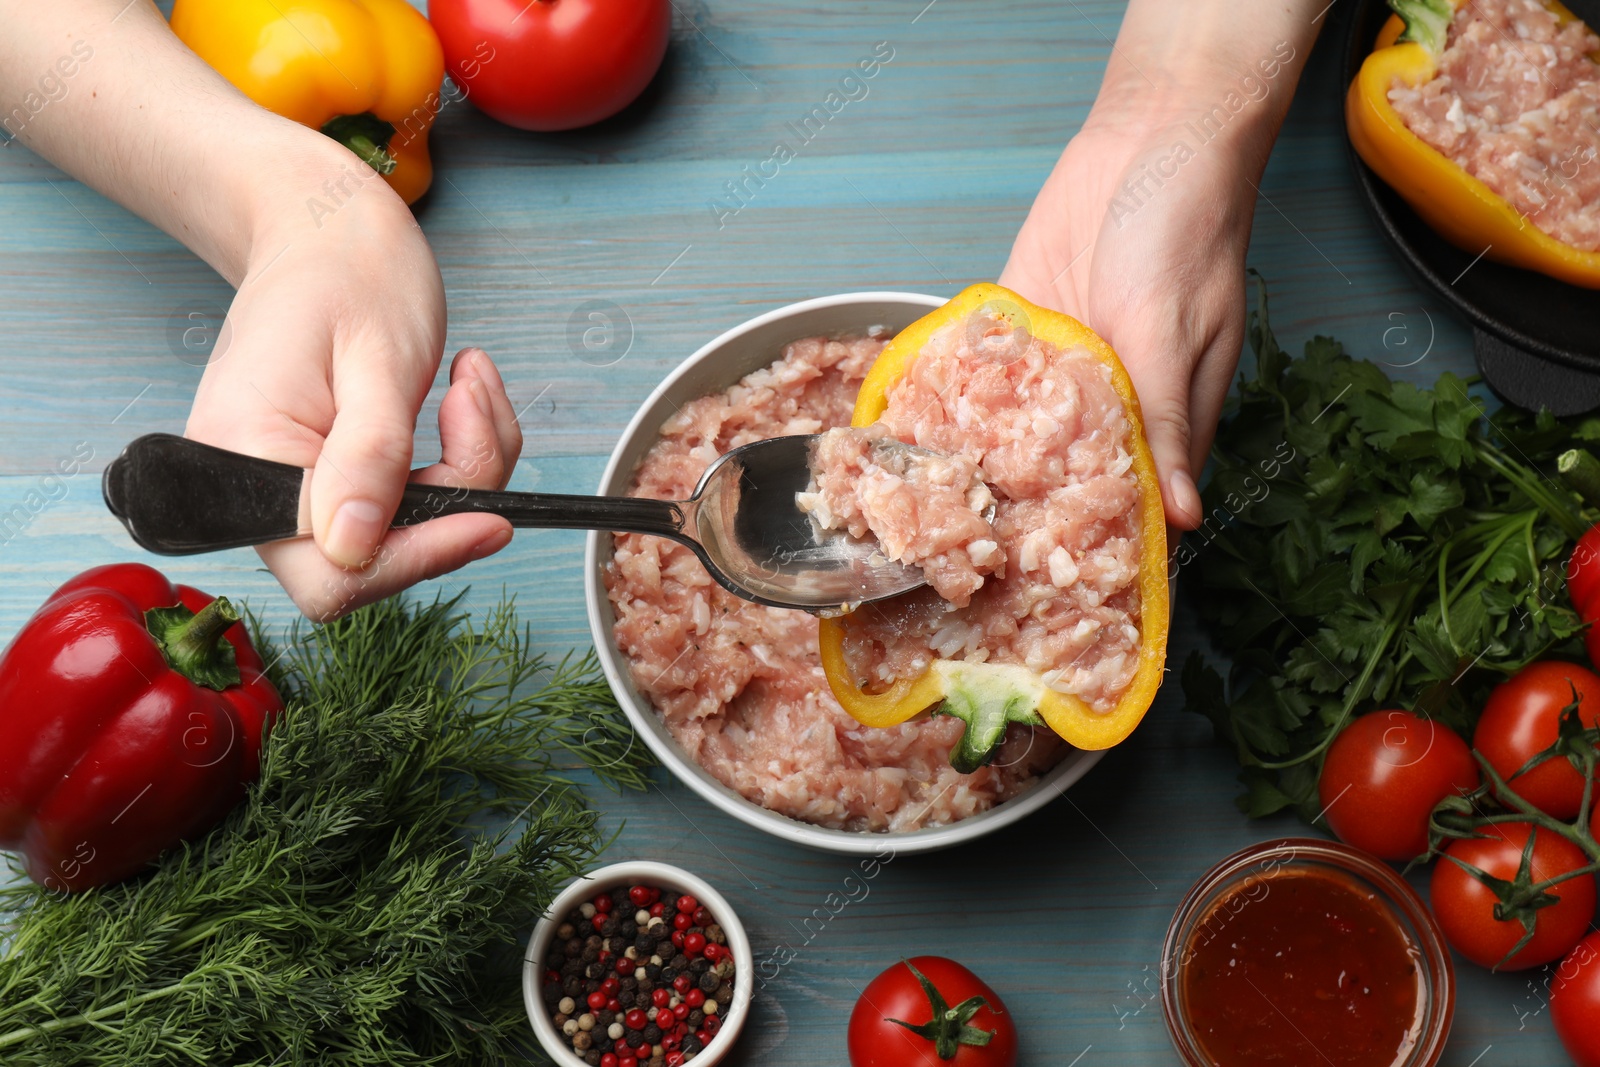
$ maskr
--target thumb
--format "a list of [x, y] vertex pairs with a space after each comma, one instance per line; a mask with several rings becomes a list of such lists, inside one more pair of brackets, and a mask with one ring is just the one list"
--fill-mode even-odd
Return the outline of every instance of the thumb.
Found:
[[1190, 411], [1190, 379], [1182, 362], [1160, 360], [1155, 367], [1139, 363], [1127, 366], [1139, 399], [1145, 432], [1159, 475], [1164, 509], [1169, 525], [1188, 530], [1198, 527], [1203, 518], [1203, 510], [1191, 463], [1192, 425]]
[[311, 481], [312, 526], [317, 545], [329, 560], [345, 568], [358, 568], [370, 561], [389, 528], [410, 473], [416, 404], [382, 374], [360, 380], [339, 399], [337, 414], [317, 459]]

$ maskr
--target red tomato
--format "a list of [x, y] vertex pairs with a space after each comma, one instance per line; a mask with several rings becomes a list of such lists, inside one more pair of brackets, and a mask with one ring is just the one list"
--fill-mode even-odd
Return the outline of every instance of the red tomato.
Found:
[[1600, 616], [1600, 525], [1596, 525], [1584, 534], [1577, 543], [1567, 566], [1567, 579], [1571, 601], [1580, 618], [1590, 623]]
[[[850, 1067], [1013, 1067], [1017, 1059], [1017, 1035], [1011, 1016], [996, 993], [965, 966], [943, 957], [921, 956], [897, 963], [874, 978], [856, 1003], [847, 1028]], [[944, 1008], [956, 1008], [975, 996], [985, 1000], [967, 1020], [966, 1026], [993, 1033], [987, 1045], [958, 1043], [952, 1058], [940, 1058], [933, 1039], [890, 1020], [898, 1020], [923, 1028], [929, 1025], [935, 1014], [934, 999]], [[926, 979], [933, 992], [926, 989], [912, 968]]]
[[1473, 745], [1520, 796], [1541, 810], [1564, 821], [1574, 818], [1582, 804], [1583, 777], [1566, 757], [1549, 760], [1524, 775], [1512, 777], [1528, 760], [1557, 740], [1560, 713], [1573, 701], [1574, 689], [1580, 701], [1579, 716], [1586, 726], [1595, 726], [1600, 715], [1600, 676], [1580, 666], [1558, 661], [1540, 661], [1526, 667], [1492, 691], [1474, 732]]
[[1555, 1029], [1575, 1067], [1600, 1067], [1600, 933], [1591, 933], [1579, 943], [1556, 969], [1550, 989], [1550, 1008]]
[[1428, 817], [1436, 804], [1450, 794], [1470, 792], [1480, 784], [1479, 771], [1465, 742], [1451, 729], [1402, 710], [1372, 712], [1351, 722], [1330, 745], [1319, 781], [1319, 798], [1327, 824], [1340, 840], [1387, 860], [1409, 860], [1426, 852]]
[[667, 48], [671, 19], [671, 0], [430, 0], [429, 17], [442, 43], [447, 72], [472, 103], [491, 117], [517, 128], [536, 131], [566, 130], [595, 123], [618, 112], [640, 94], [659, 68]]
[[[1528, 835], [1535, 830], [1528, 822], [1483, 826], [1484, 839], [1464, 839], [1453, 842], [1433, 870], [1430, 893], [1433, 910], [1447, 941], [1465, 958], [1484, 967], [1497, 967], [1524, 934], [1524, 927], [1518, 919], [1497, 920], [1493, 914], [1497, 898], [1492, 890], [1452, 861], [1452, 857], [1509, 882], [1516, 876]], [[1514, 970], [1542, 965], [1565, 955], [1586, 932], [1596, 907], [1596, 884], [1593, 875], [1584, 875], [1556, 884], [1549, 891], [1559, 902], [1537, 911], [1534, 937], [1502, 968]], [[1531, 867], [1532, 881], [1541, 882], [1589, 865], [1587, 857], [1576, 845], [1549, 831], [1537, 831]]]

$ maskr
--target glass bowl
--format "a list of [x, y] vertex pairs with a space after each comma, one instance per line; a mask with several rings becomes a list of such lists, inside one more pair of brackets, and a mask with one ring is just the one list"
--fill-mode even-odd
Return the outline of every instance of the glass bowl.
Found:
[[1340, 882], [1369, 892], [1405, 938], [1418, 976], [1418, 1000], [1409, 1037], [1389, 1067], [1434, 1067], [1443, 1052], [1453, 1016], [1455, 984], [1450, 955], [1434, 918], [1413, 889], [1387, 863], [1338, 842], [1306, 837], [1261, 842], [1228, 856], [1197, 881], [1180, 904], [1169, 927], [1162, 952], [1161, 987], [1163, 1010], [1170, 1036], [1181, 1061], [1189, 1067], [1216, 1067], [1217, 1060], [1205, 1050], [1193, 1022], [1183, 979], [1201, 938], [1215, 935], [1229, 916], [1242, 912], [1252, 900], [1263, 899], [1273, 879], [1311, 872], [1331, 874]]

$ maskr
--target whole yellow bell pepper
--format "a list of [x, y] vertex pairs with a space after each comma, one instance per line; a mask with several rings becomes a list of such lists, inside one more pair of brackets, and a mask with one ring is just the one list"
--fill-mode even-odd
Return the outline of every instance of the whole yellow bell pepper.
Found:
[[[1600, 289], [1600, 253], [1583, 251], [1547, 235], [1491, 188], [1415, 135], [1389, 102], [1388, 92], [1398, 84], [1414, 87], [1433, 79], [1453, 13], [1467, 0], [1396, 0], [1392, 5], [1401, 13], [1390, 17], [1348, 91], [1345, 112], [1348, 132], [1357, 154], [1437, 232], [1465, 251], [1517, 267], [1537, 271], [1578, 286]], [[1576, 17], [1554, 0], [1544, 2], [1563, 22]]]
[[428, 189], [433, 173], [426, 139], [440, 105], [443, 64], [442, 48], [428, 20], [403, 0], [176, 0], [169, 24], [185, 44], [256, 103], [280, 115], [316, 129], [343, 143], [377, 171], [409, 205]]
[[[1138, 580], [1142, 639], [1136, 675], [1113, 709], [1097, 710], [1074, 696], [1051, 689], [1037, 673], [1016, 664], [936, 660], [918, 677], [898, 679], [886, 692], [868, 693], [857, 684], [846, 660], [845, 645], [855, 615], [819, 621], [820, 656], [830, 688], [845, 710], [866, 726], [893, 727], [928, 711], [960, 717], [969, 724], [950, 760], [957, 769], [968, 773], [989, 760], [1010, 722], [1045, 724], [1074, 746], [1085, 749], [1106, 749], [1125, 739], [1146, 713], [1163, 678], [1169, 620], [1165, 518], [1155, 463], [1143, 432], [1139, 403], [1131, 381], [1114, 351], [1094, 331], [1070, 316], [1037, 306], [995, 284], [972, 286], [899, 333], [882, 352], [861, 386], [852, 418], [854, 427], [876, 423], [888, 406], [890, 389], [901, 380], [935, 331], [976, 314], [994, 315], [1063, 350], [1082, 348], [1107, 365], [1131, 426], [1130, 445], [1142, 516], [1141, 568]], [[893, 611], [891, 600], [876, 605], [881, 611]]]

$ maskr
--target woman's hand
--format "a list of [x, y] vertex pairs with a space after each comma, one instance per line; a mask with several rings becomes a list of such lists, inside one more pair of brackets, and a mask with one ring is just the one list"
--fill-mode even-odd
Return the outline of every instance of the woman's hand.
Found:
[[[1158, 188], [1149, 177], [1173, 147], [1170, 133], [1153, 129], [1137, 135], [1111, 121], [1093, 117], [1070, 143], [1045, 184], [1017, 238], [1000, 282], [1031, 301], [1073, 314], [1105, 338], [1126, 365], [1140, 399], [1146, 431], [1158, 465], [1168, 522], [1188, 530], [1203, 519], [1194, 479], [1204, 462], [1239, 353], [1243, 335], [1245, 256], [1256, 192], [1224, 152], [1200, 150]], [[1124, 190], [1128, 181], [1142, 178], [1149, 195], [1136, 200]]]
[[1203, 0], [1180, 5], [1134, 0], [1127, 13], [1095, 106], [1046, 181], [1016, 239], [1000, 282], [1033, 302], [1064, 311], [1087, 323], [1117, 351], [1135, 384], [1161, 480], [1167, 520], [1189, 530], [1204, 520], [1195, 477], [1203, 466], [1242, 345], [1245, 259], [1260, 176], [1316, 29], [1311, 6], [1298, 0], [1263, 8], [1258, 17], [1240, 21], [1235, 5]]
[[[397, 532], [388, 529], [410, 471], [414, 422], [437, 372], [445, 334], [445, 300], [433, 254], [407, 207], [367, 165], [324, 135], [258, 108], [177, 40], [153, 3], [122, 0], [0, 0], [0, 100], [24, 99], [44, 71], [66, 70], [63, 48], [82, 58], [47, 106], [7, 133], [182, 241], [238, 289], [197, 394], [186, 431], [193, 438], [252, 455], [312, 468], [311, 507], [315, 540], [266, 545], [260, 553], [302, 611], [324, 620], [500, 549], [512, 536], [506, 520], [486, 515], [443, 516]], [[417, 480], [463, 487], [503, 487], [521, 450], [520, 432], [497, 370], [484, 353], [469, 349], [457, 356], [439, 414], [443, 458], [415, 475]]]
[[[512, 530], [504, 519], [487, 515], [445, 516], [397, 531], [388, 528], [411, 470], [414, 420], [436, 376], [445, 334], [445, 301], [440, 276], [430, 248], [407, 208], [382, 181], [371, 174], [329, 215], [291, 207], [266, 215], [253, 239], [247, 269], [195, 398], [186, 434], [200, 441], [311, 469], [311, 510], [315, 542], [284, 542], [261, 547], [260, 554], [303, 613], [324, 620], [497, 551], [509, 542]], [[413, 476], [419, 481], [469, 488], [503, 488], [521, 451], [521, 435], [499, 374], [486, 353], [469, 348], [456, 356], [438, 416], [443, 459]], [[365, 165], [349, 157], [349, 174]], [[301, 185], [314, 191], [321, 182], [306, 180]]]

